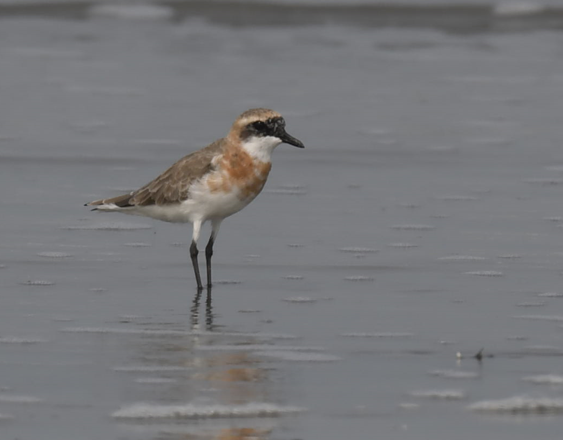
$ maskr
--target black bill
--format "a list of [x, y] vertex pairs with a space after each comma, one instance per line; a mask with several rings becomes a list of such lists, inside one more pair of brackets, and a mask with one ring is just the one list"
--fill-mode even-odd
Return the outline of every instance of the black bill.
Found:
[[287, 133], [283, 127], [278, 127], [278, 129], [276, 135], [279, 139], [281, 139], [283, 143], [289, 144], [299, 148], [304, 148], [304, 144], [299, 140], [292, 136]]

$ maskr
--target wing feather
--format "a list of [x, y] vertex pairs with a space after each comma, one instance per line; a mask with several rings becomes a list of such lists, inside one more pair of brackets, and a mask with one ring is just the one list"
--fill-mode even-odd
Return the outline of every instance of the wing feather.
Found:
[[190, 154], [179, 160], [158, 177], [149, 183], [133, 193], [129, 202], [131, 205], [144, 206], [155, 204], [159, 206], [179, 203], [189, 197], [189, 189], [192, 183], [200, 179], [214, 169], [213, 164], [213, 160], [217, 154], [221, 153], [224, 143], [222, 139], [203, 149]]
[[107, 199], [102, 199], [91, 202], [86, 205], [92, 206], [108, 204], [113, 204], [123, 208], [135, 206], [143, 206], [156, 205], [160, 206], [180, 203], [189, 197], [189, 189], [192, 184], [203, 177], [214, 169], [213, 160], [217, 155], [222, 153], [225, 143], [223, 138], [206, 147], [184, 157], [175, 163], [155, 179], [139, 189], [131, 193]]

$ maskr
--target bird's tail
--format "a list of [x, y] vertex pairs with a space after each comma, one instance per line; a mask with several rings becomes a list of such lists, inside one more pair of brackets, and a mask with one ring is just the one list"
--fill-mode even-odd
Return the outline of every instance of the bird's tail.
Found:
[[[123, 195], [107, 199], [101, 199], [90, 202], [85, 204], [84, 206], [95, 206], [92, 211], [98, 210], [113, 210], [117, 208], [125, 208], [135, 206], [131, 203], [132, 193]], [[103, 207], [107, 207], [106, 209]]]

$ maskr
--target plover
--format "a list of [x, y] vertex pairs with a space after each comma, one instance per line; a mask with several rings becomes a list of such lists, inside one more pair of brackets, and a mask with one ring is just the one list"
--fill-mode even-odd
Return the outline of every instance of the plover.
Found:
[[197, 258], [199, 253], [197, 245], [202, 225], [207, 221], [211, 222], [211, 234], [205, 249], [207, 273], [207, 286], [211, 288], [211, 258], [213, 254], [213, 247], [222, 221], [247, 206], [263, 189], [271, 168], [271, 155], [275, 147], [283, 142], [304, 149], [303, 143], [286, 132], [284, 118], [278, 113], [270, 109], [258, 108], [243, 112], [235, 121], [226, 137], [218, 140], [202, 149], [187, 155], [175, 163], [154, 180], [137, 190], [121, 196], [93, 201], [84, 206], [95, 206], [94, 210], [122, 213], [149, 217], [164, 221], [178, 223], [190, 222], [193, 226], [190, 254], [198, 289], [203, 289]]

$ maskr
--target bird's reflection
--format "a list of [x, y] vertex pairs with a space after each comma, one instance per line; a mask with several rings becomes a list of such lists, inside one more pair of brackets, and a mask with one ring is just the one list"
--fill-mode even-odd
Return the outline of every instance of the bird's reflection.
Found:
[[[202, 330], [200, 326], [200, 301], [204, 290], [198, 289], [196, 293], [190, 310], [191, 326], [191, 330]], [[214, 326], [213, 321], [214, 319], [212, 301], [212, 289], [209, 287], [206, 292], [205, 311], [205, 326], [204, 330], [211, 332], [214, 330]]]
[[[238, 411], [249, 405], [260, 405], [264, 402], [277, 401], [271, 377], [273, 367], [246, 347], [261, 343], [260, 335], [244, 332], [238, 333], [225, 326], [213, 312], [212, 289], [194, 291], [193, 301], [188, 306], [190, 331], [170, 337], [140, 335], [132, 364], [153, 368], [164, 367], [155, 379], [167, 379], [167, 381], [155, 382], [150, 385], [139, 385], [135, 390], [138, 402], [147, 400], [169, 402], [186, 408], [187, 413], [193, 410], [195, 419], [199, 410], [204, 414], [210, 407], [226, 408], [224, 419], [204, 421], [199, 425], [167, 423], [163, 421], [155, 440], [268, 440], [281, 423], [275, 418], [239, 418]], [[170, 405], [155, 405], [157, 413], [167, 409]], [[181, 315], [182, 327], [187, 327], [185, 312]], [[232, 413], [229, 417], [229, 407]]]

